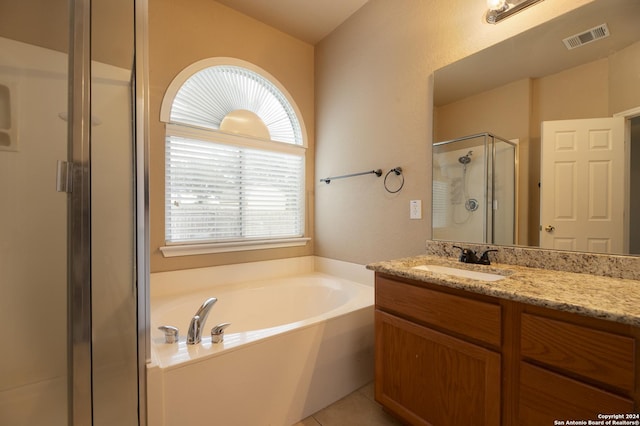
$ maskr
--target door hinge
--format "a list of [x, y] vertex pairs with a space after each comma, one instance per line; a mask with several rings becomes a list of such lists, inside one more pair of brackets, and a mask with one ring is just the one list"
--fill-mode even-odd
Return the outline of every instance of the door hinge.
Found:
[[72, 189], [73, 163], [67, 161], [57, 160], [56, 184], [56, 188], [57, 192], [71, 193]]

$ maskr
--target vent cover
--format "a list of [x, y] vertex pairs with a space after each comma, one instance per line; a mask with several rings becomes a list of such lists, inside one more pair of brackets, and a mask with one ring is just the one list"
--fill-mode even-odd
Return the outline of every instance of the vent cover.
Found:
[[563, 42], [568, 50], [571, 50], [580, 47], [597, 40], [608, 37], [610, 35], [608, 27], [606, 23], [605, 23], [584, 32], [563, 39]]

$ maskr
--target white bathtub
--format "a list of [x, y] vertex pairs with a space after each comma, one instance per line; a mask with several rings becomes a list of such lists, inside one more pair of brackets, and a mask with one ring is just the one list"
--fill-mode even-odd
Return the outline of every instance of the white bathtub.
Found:
[[[367, 284], [327, 274], [327, 266], [335, 262], [310, 257], [208, 269], [197, 271], [171, 273], [151, 280], [151, 343], [152, 361], [148, 368], [148, 409], [150, 426], [213, 424], [228, 426], [263, 425], [288, 426], [306, 417], [372, 380], [373, 376], [373, 279], [367, 274]], [[202, 343], [195, 345], [186, 345], [186, 331], [191, 318], [203, 301], [214, 296], [219, 300], [211, 310], [204, 328]], [[180, 339], [178, 344], [164, 344], [164, 334], [156, 328], [161, 325], [171, 325], [180, 328]], [[210, 329], [221, 322], [230, 322], [223, 343], [211, 343]], [[187, 288], [182, 292], [175, 291], [177, 286]], [[339, 261], [340, 271], [344, 271], [345, 264]], [[154, 280], [163, 282], [154, 288]], [[264, 274], [269, 278], [255, 280]], [[351, 268], [364, 268], [358, 264]]]

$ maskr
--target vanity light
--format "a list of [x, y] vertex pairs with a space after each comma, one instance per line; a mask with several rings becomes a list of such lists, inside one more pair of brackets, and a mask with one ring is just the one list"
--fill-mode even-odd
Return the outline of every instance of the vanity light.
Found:
[[506, 0], [487, 0], [487, 7], [488, 7], [490, 11], [503, 11], [507, 9], [508, 7]]
[[542, 0], [487, 0], [487, 5], [488, 9], [486, 16], [486, 21], [489, 23], [494, 24]]

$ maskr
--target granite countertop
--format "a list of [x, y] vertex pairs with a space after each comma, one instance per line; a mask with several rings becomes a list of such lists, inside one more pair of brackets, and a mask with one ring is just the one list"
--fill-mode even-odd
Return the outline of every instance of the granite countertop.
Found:
[[[509, 264], [493, 263], [489, 266], [459, 263], [456, 259], [432, 255], [425, 255], [395, 260], [378, 262], [367, 265], [367, 269], [382, 273], [464, 290], [486, 295], [559, 310], [636, 326], [640, 326], [640, 281], [579, 273], [527, 267]], [[490, 282], [416, 269], [412, 267], [429, 264], [503, 275], [507, 277], [498, 281]]]

